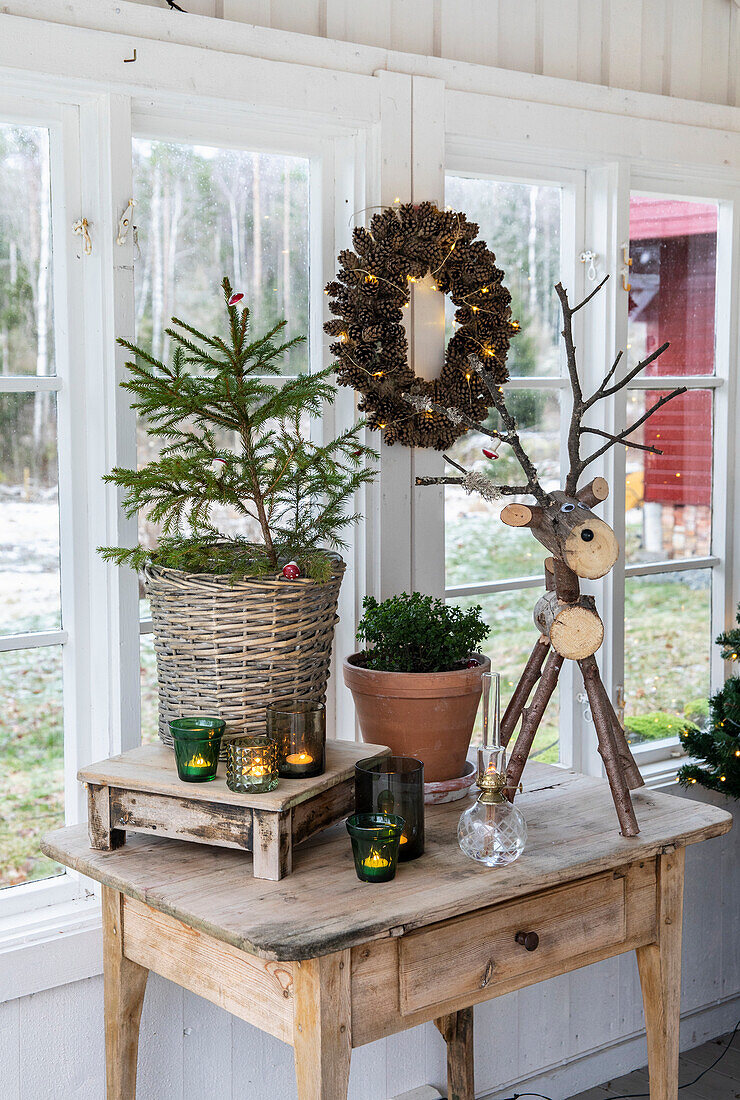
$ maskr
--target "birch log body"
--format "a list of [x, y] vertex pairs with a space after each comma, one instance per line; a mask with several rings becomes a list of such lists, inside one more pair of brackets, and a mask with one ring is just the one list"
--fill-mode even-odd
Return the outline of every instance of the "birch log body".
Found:
[[595, 608], [593, 598], [588, 596], [580, 596], [575, 603], [562, 603], [555, 592], [546, 592], [538, 601], [534, 610], [534, 622], [538, 629], [549, 638], [553, 649], [563, 657], [574, 660], [579, 660], [592, 655], [599, 649], [603, 641], [604, 631], [603, 623]]

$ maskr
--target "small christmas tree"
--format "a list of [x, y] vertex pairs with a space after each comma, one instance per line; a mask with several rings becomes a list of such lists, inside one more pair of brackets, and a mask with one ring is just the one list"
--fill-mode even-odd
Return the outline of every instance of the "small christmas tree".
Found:
[[[336, 390], [328, 380], [331, 369], [284, 380], [282, 386], [268, 383], [264, 376], [279, 374], [279, 359], [304, 337], [281, 344], [278, 337], [287, 322], [281, 321], [262, 337], [249, 339], [249, 310], [238, 306], [244, 295], [234, 294], [227, 278], [222, 285], [228, 317], [228, 337], [210, 336], [175, 318], [167, 331], [175, 346], [169, 367], [125, 339], [118, 342], [136, 357], [126, 365], [131, 376], [121, 384], [136, 397], [131, 406], [146, 419], [149, 434], [165, 442], [158, 457], [137, 470], [115, 467], [105, 480], [126, 490], [122, 506], [129, 517], [147, 508], [152, 521], [161, 523], [163, 534], [157, 549], [101, 547], [105, 559], [140, 569], [149, 562], [190, 572], [228, 573], [237, 576], [270, 574], [294, 559], [303, 573], [317, 580], [327, 580], [332, 569], [327, 549], [342, 549], [344, 530], [361, 517], [349, 511], [354, 492], [375, 475], [366, 463], [377, 456], [360, 442], [361, 422], [326, 444], [313, 443], [307, 432], [307, 420], [321, 416], [324, 404], [333, 402]], [[219, 505], [254, 523], [262, 541], [221, 534], [211, 515]], [[229, 436], [236, 441], [235, 449], [222, 445]]]
[[[681, 734], [682, 744], [687, 753], [704, 763], [685, 764], [679, 771], [678, 779], [683, 787], [698, 783], [710, 789], [723, 792], [736, 798], [740, 796], [740, 677], [732, 675], [710, 700], [708, 721], [702, 729], [689, 724]], [[734, 662], [740, 660], [740, 625], [719, 635], [716, 641], [722, 648], [722, 658]], [[740, 624], [740, 607], [735, 620]]]

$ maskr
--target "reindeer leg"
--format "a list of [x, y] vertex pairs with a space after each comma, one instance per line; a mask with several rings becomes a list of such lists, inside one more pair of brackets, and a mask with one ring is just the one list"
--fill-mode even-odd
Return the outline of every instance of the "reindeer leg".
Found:
[[622, 834], [626, 837], [635, 836], [640, 833], [617, 745], [612, 717], [607, 706], [608, 701], [596, 661], [593, 655], [579, 661], [598, 737], [599, 752], [602, 757], [609, 782]]
[[529, 708], [524, 711], [521, 728], [510, 759], [507, 771], [507, 799], [513, 800], [536, 733], [546, 708], [555, 689], [564, 658], [553, 651], [549, 655]]
[[500, 733], [501, 741], [504, 746], [508, 744], [517, 723], [525, 707], [533, 688], [539, 679], [541, 674], [542, 666], [549, 650], [549, 639], [542, 634], [538, 639], [530, 655], [517, 685], [502, 718], [500, 726]]
[[644, 782], [625, 736], [625, 732], [616, 714], [614, 707], [600, 676], [596, 682], [597, 689], [602, 696], [605, 710], [610, 716], [613, 729], [616, 750], [620, 759], [623, 771], [629, 788], [634, 790], [644, 786]]

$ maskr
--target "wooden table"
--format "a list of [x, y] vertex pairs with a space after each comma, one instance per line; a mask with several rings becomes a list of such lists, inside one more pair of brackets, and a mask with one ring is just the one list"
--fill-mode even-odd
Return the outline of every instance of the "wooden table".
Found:
[[645, 1007], [652, 1100], [677, 1100], [684, 846], [728, 832], [732, 816], [717, 808], [645, 789], [634, 793], [641, 834], [629, 840], [618, 836], [607, 782], [532, 763], [525, 774], [525, 793], [517, 800], [530, 826], [528, 844], [520, 860], [506, 868], [486, 869], [463, 857], [456, 842], [456, 824], [465, 802], [428, 807], [425, 856], [401, 866], [394, 882], [381, 885], [362, 884], [356, 879], [346, 830], [338, 825], [295, 850], [293, 876], [274, 883], [243, 873], [249, 854], [133, 834], [123, 850], [91, 851], [84, 825], [53, 832], [41, 845], [46, 854], [103, 883], [104, 969], [108, 1100], [133, 1100], [135, 1089], [139, 1023], [148, 973], [151, 969], [294, 1046], [299, 1100], [346, 1100], [352, 1048], [433, 1019], [447, 1043], [449, 1096], [473, 1100], [473, 1011], [477, 1003], [629, 950], [636, 950]]

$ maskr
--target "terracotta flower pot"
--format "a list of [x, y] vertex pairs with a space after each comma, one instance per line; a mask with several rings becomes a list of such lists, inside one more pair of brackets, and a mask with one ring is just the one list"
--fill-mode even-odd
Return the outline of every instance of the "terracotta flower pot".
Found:
[[425, 766], [424, 779], [429, 782], [458, 778], [462, 775], [481, 694], [481, 674], [490, 670], [490, 660], [479, 654], [474, 655], [480, 663], [476, 667], [435, 673], [402, 673], [370, 670], [362, 666], [362, 654], [354, 654], [343, 662], [344, 681], [352, 692], [363, 738], [366, 742], [390, 746], [392, 754], [412, 756], [422, 760]]

